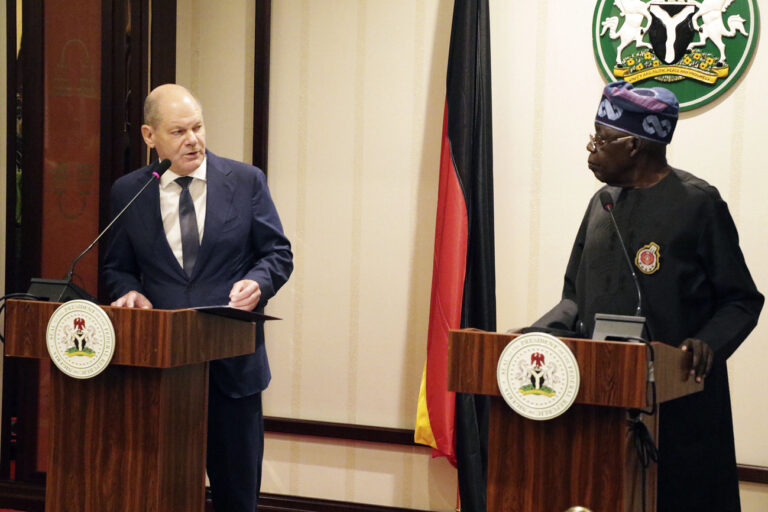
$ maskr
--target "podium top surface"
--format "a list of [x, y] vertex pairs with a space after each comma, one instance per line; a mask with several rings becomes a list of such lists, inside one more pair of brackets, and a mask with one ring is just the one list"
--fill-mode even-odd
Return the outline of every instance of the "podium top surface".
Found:
[[[575, 403], [643, 409], [647, 407], [647, 356], [645, 344], [637, 343], [561, 338], [573, 353], [578, 363], [580, 375], [580, 387]], [[518, 334], [495, 333], [467, 329], [450, 331], [448, 390], [458, 392], [501, 396], [497, 382], [497, 364], [503, 350]], [[652, 342], [655, 354], [655, 375], [657, 386], [657, 399], [659, 403], [700, 391], [704, 386], [688, 376], [692, 354], [659, 342]]]
[[[110, 364], [158, 368], [169, 368], [253, 353], [256, 345], [256, 324], [198, 312], [189, 309], [177, 310], [142, 309], [101, 306], [112, 322], [115, 330], [115, 352]], [[41, 359], [49, 358], [46, 346], [46, 331], [49, 319], [60, 303], [34, 301], [8, 300], [6, 308], [5, 333], [5, 355], [10, 356]]]

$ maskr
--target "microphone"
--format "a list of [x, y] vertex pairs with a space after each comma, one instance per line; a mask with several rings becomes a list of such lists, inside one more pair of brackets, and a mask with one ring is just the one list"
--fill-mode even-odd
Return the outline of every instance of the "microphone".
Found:
[[90, 245], [74, 259], [64, 279], [60, 280], [32, 278], [28, 294], [36, 296], [43, 300], [51, 300], [62, 302], [77, 298], [96, 302], [95, 298], [91, 296], [81, 288], [73, 283], [74, 269], [79, 260], [92, 249], [101, 238], [135, 201], [152, 182], [160, 179], [161, 175], [171, 166], [171, 162], [168, 158], [153, 164], [151, 171], [151, 177], [102, 231]]
[[158, 163], [156, 161], [155, 167], [150, 178], [125, 206], [104, 229], [90, 245], [78, 256], [74, 260], [66, 276], [66, 280], [70, 282], [72, 281], [75, 267], [78, 262], [85, 254], [89, 252], [102, 237], [111, 227], [136, 200], [149, 185], [151, 183], [155, 180], [159, 180], [161, 175], [171, 166], [171, 162], [168, 158]]
[[628, 255], [627, 250], [622, 237], [620, 231], [613, 214], [614, 204], [613, 200], [609, 192], [604, 191], [599, 194], [599, 199], [604, 210], [606, 210], [609, 214], [620, 244], [622, 251], [624, 255], [634, 282], [637, 293], [637, 306], [635, 312], [635, 316], [641, 316], [641, 311], [642, 297], [640, 285]]
[[602, 191], [599, 195], [599, 199], [603, 207], [609, 214], [631, 274], [637, 291], [638, 301], [634, 317], [625, 317], [621, 315], [613, 315], [595, 314], [596, 323], [595, 330], [598, 334], [594, 339], [607, 339], [612, 336], [631, 341], [645, 343], [647, 348], [647, 381], [650, 385], [651, 393], [651, 410], [639, 410], [633, 409], [631, 424], [631, 428], [636, 438], [636, 447], [641, 460], [646, 468], [649, 458], [657, 462], [658, 453], [652, 437], [645, 424], [637, 419], [640, 412], [647, 414], [654, 414], [657, 409], [657, 391], [654, 366], [655, 354], [653, 347], [642, 335], [644, 326], [647, 331], [649, 339], [653, 339], [651, 327], [641, 315], [641, 289], [613, 213], [614, 205], [613, 199], [608, 191]]

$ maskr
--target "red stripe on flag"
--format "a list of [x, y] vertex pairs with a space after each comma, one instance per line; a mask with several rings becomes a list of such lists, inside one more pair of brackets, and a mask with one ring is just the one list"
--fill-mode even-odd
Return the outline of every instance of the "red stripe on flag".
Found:
[[466, 266], [468, 231], [468, 218], [465, 198], [455, 169], [447, 130], [448, 108], [446, 103], [444, 119], [440, 169], [432, 286], [427, 351], [426, 393], [430, 424], [437, 447], [433, 452], [433, 456], [446, 456], [455, 466], [456, 462], [455, 443], [455, 393], [447, 391], [448, 353], [449, 330], [459, 328], [460, 324]]

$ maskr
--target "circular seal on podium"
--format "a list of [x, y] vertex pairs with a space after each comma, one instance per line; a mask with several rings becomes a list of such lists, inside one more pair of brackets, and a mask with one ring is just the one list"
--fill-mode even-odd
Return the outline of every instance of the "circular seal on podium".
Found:
[[579, 389], [580, 377], [577, 361], [567, 345], [553, 335], [537, 332], [531, 332], [517, 337], [509, 342], [502, 352], [497, 365], [497, 381], [502, 397], [513, 410], [524, 417], [534, 420], [550, 420], [562, 414], [573, 404]]
[[109, 364], [114, 354], [115, 342], [115, 333], [111, 320], [103, 309], [90, 301], [82, 300], [73, 300], [63, 304], [56, 309], [49, 320], [46, 332], [46, 341], [48, 352], [54, 364], [64, 373], [72, 378], [83, 379], [91, 378], [102, 372]]

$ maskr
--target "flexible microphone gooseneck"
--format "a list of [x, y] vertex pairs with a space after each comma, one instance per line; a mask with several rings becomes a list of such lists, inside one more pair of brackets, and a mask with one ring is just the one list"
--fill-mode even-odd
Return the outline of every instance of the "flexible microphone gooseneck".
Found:
[[75, 267], [79, 260], [92, 249], [101, 238], [135, 201], [149, 185], [155, 180], [159, 180], [161, 175], [172, 165], [169, 159], [154, 163], [154, 169], [150, 178], [125, 206], [101, 232], [93, 242], [78, 256], [74, 260], [65, 278], [68, 283], [72, 282]]
[[604, 210], [606, 210], [609, 214], [616, 233], [618, 237], [622, 252], [628, 265], [629, 270], [632, 276], [637, 293], [637, 306], [635, 312], [635, 316], [642, 316], [641, 312], [642, 296], [641, 290], [638, 279], [628, 255], [627, 250], [614, 216], [613, 211], [614, 207], [613, 200], [609, 192], [604, 191], [599, 194], [600, 201]]
[[83, 252], [74, 259], [64, 279], [54, 279], [34, 278], [30, 279], [30, 285], [27, 295], [32, 296], [39, 300], [46, 300], [60, 302], [65, 302], [72, 299], [83, 299], [95, 302], [97, 300], [80, 287], [73, 283], [74, 271], [76, 265], [81, 258], [90, 251], [101, 238], [134, 202], [152, 181], [160, 179], [161, 174], [165, 172], [171, 165], [170, 160], [166, 159], [160, 162], [155, 162], [150, 170], [152, 175], [151, 177], [97, 237]]
[[[652, 435], [645, 424], [640, 419], [640, 413], [651, 415], [655, 414], [657, 407], [657, 399], [654, 364], [655, 357], [653, 347], [648, 341], [641, 337], [629, 339], [645, 343], [647, 354], [647, 382], [650, 387], [650, 395], [651, 406], [650, 410], [631, 409], [630, 414], [629, 425], [634, 437], [636, 450], [643, 468], [642, 475], [642, 509], [646, 511], [646, 471], [652, 462], [658, 462], [658, 451]], [[636, 288], [638, 300], [635, 316], [641, 316], [642, 295], [640, 285], [628, 254], [622, 237], [613, 213], [614, 205], [610, 192], [604, 191], [598, 195], [602, 206], [609, 214]], [[650, 327], [646, 322], [645, 326], [651, 339]]]

